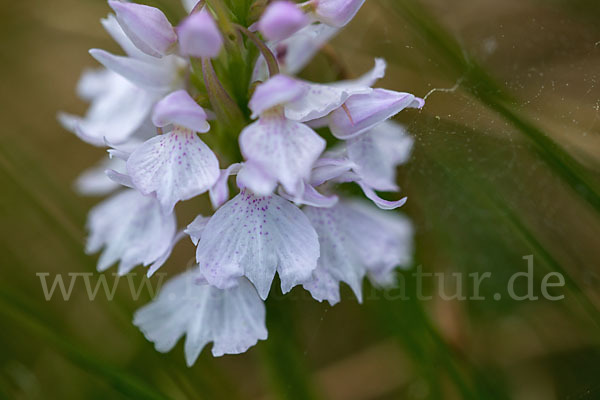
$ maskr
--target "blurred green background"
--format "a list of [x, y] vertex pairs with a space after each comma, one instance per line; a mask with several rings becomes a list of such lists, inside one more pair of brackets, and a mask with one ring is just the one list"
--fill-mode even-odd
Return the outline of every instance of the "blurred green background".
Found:
[[[599, 296], [600, 242], [600, 3], [595, 0], [368, 0], [356, 19], [331, 43], [345, 69], [355, 76], [370, 68], [374, 56], [382, 56], [390, 63], [382, 86], [423, 96], [435, 88], [450, 89], [431, 93], [423, 110], [405, 112], [399, 117], [416, 140], [411, 162], [400, 170], [400, 184], [409, 200], [403, 211], [415, 222], [416, 246], [415, 264], [430, 272], [492, 273], [479, 290], [485, 301], [417, 300], [411, 272], [403, 272], [408, 300], [365, 286], [365, 304], [359, 305], [344, 286], [342, 302], [334, 307], [312, 301], [300, 288], [285, 297], [275, 295], [267, 302], [269, 338], [243, 355], [213, 359], [206, 348], [194, 368], [185, 367], [181, 342], [169, 355], [158, 354], [130, 322], [134, 311], [149, 300], [146, 290], [136, 302], [125, 285], [119, 285], [113, 302], [100, 295], [90, 302], [83, 284], [75, 285], [70, 301], [45, 300], [37, 273], [93, 272], [96, 258], [84, 255], [85, 213], [98, 199], [78, 197], [71, 184], [81, 171], [98, 161], [105, 153], [83, 143], [57, 125], [56, 111], [84, 112], [86, 105], [75, 97], [74, 88], [83, 68], [97, 65], [86, 51], [93, 46], [118, 51], [98, 22], [109, 10], [102, 0], [3, 1], [0, 7], [0, 115], [3, 125], [0, 146], [0, 399], [102, 399], [132, 398], [219, 399], [600, 399], [600, 300]], [[494, 300], [494, 293], [504, 293], [510, 275], [526, 269], [525, 255], [534, 255], [536, 294], [545, 273], [560, 272], [567, 284], [552, 293], [566, 297], [559, 301]], [[172, 275], [185, 268], [193, 254], [192, 244], [180, 245], [162, 270]], [[206, 198], [187, 203], [179, 217], [188, 222], [207, 203]], [[326, 79], [316, 73], [330, 60], [321, 53], [305, 75]], [[177, 0], [160, 0], [172, 17], [180, 8]], [[431, 279], [424, 292], [439, 293]], [[140, 268], [133, 282], [142, 283]]]

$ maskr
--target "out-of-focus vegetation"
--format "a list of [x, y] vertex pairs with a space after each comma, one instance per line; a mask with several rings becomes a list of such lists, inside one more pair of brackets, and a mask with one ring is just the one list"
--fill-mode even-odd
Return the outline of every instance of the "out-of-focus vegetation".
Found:
[[[83, 285], [75, 285], [71, 301], [45, 300], [37, 273], [94, 272], [95, 258], [83, 254], [85, 213], [98, 199], [79, 198], [71, 185], [80, 172], [101, 158], [104, 150], [91, 148], [60, 128], [54, 116], [58, 110], [85, 111], [85, 105], [75, 97], [74, 88], [82, 68], [96, 66], [86, 49], [95, 47], [117, 50], [98, 22], [109, 9], [101, 0], [5, 1], [0, 7], [0, 72], [2, 134], [0, 144], [0, 398], [19, 399], [90, 398], [263, 399], [600, 399], [600, 304], [598, 279], [600, 254], [600, 10], [593, 0], [470, 0], [461, 2], [438, 0], [368, 0], [356, 19], [333, 42], [343, 68], [356, 75], [370, 68], [374, 56], [384, 56], [390, 64], [383, 86], [423, 96], [435, 88], [446, 89], [432, 92], [423, 111], [406, 111], [400, 117], [416, 140], [412, 161], [400, 170], [400, 183], [409, 200], [403, 211], [413, 219], [416, 230], [415, 265], [428, 272], [492, 273], [479, 289], [484, 300], [417, 300], [412, 270], [401, 273], [409, 301], [395, 292], [384, 293], [368, 286], [361, 306], [344, 287], [344, 302], [334, 307], [312, 301], [300, 288], [285, 297], [273, 295], [267, 303], [269, 338], [243, 355], [213, 359], [206, 348], [194, 367], [186, 368], [181, 343], [170, 354], [158, 354], [130, 322], [134, 310], [149, 300], [146, 290], [137, 301], [131, 298], [127, 285], [118, 285], [114, 302], [101, 295], [90, 302]], [[509, 276], [526, 269], [528, 255], [533, 255], [536, 289], [547, 272], [558, 272], [565, 276], [565, 287], [552, 292], [565, 300], [516, 301], [493, 296], [505, 292]], [[182, 245], [163, 269], [171, 275], [185, 268], [194, 252], [191, 244]], [[315, 72], [330, 62], [331, 55], [319, 55], [304, 75], [321, 80], [328, 78]], [[208, 203], [202, 198], [185, 205], [182, 218], [187, 221]], [[439, 293], [432, 278], [425, 284], [425, 294]], [[178, 10], [177, 0], [160, 0], [170, 10]], [[466, 280], [464, 290], [470, 294], [472, 289]]]

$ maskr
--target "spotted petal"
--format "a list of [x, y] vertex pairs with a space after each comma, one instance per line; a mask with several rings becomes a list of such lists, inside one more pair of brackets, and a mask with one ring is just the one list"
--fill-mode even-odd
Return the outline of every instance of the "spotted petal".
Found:
[[231, 289], [223, 290], [198, 282], [198, 271], [190, 271], [177, 276], [166, 283], [155, 300], [137, 311], [133, 322], [155, 346], [159, 352], [169, 352], [181, 337], [186, 336], [184, 349], [187, 365], [192, 366], [202, 350], [209, 342], [213, 342], [212, 354], [216, 357], [226, 354], [237, 354], [245, 352], [259, 340], [265, 340], [268, 336], [265, 324], [265, 307], [252, 285], [246, 279], [240, 279], [239, 284]]
[[175, 204], [179, 201], [189, 199], [205, 192], [214, 184], [219, 177], [220, 172], [217, 158], [207, 145], [192, 131], [178, 128], [169, 133], [157, 136], [147, 141], [132, 153], [127, 162], [127, 171], [130, 176], [135, 187], [145, 195], [155, 193], [165, 213], [171, 212]]
[[263, 300], [267, 297], [275, 272], [279, 274], [282, 292], [286, 293], [294, 286], [308, 279], [316, 267], [319, 254], [319, 247], [317, 235], [307, 218], [296, 206], [278, 196], [257, 197], [243, 190], [241, 193], [217, 210], [203, 231], [196, 254], [201, 271], [209, 283], [220, 288], [226, 288], [237, 284], [237, 278], [245, 276], [254, 284]]

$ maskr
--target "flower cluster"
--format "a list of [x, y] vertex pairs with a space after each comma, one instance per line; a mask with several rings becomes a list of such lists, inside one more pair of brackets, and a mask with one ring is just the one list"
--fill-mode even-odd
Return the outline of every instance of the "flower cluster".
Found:
[[[346, 283], [361, 302], [363, 278], [368, 277], [375, 285], [394, 285], [394, 269], [410, 261], [412, 232], [410, 222], [389, 210], [402, 206], [407, 198], [392, 201], [381, 198], [377, 191], [397, 192], [396, 167], [408, 159], [412, 141], [401, 126], [389, 119], [405, 108], [422, 108], [423, 100], [407, 93], [372, 87], [384, 75], [386, 63], [376, 58], [373, 69], [357, 79], [315, 84], [296, 76], [326, 42], [353, 18], [365, 0], [311, 0], [300, 5], [289, 1], [256, 2], [244, 16], [236, 15], [220, 0], [184, 2], [188, 15], [174, 27], [160, 9], [139, 4], [109, 0], [113, 12], [101, 22], [126, 55], [116, 55], [95, 48], [89, 52], [104, 68], [84, 72], [77, 93], [92, 104], [84, 117], [62, 113], [58, 116], [64, 126], [90, 145], [108, 147], [107, 159], [81, 176], [76, 184], [83, 194], [112, 196], [92, 209], [89, 216], [87, 252], [101, 252], [97, 267], [101, 272], [118, 262], [118, 273], [125, 274], [141, 263], [151, 276], [165, 263], [177, 242], [187, 235], [197, 247], [195, 267], [166, 283], [157, 298], [136, 313], [134, 322], [159, 351], [169, 351], [184, 334], [186, 362], [191, 366], [207, 343], [213, 342], [212, 353], [216, 356], [243, 352], [267, 336], [264, 302], [277, 272], [283, 294], [300, 284], [316, 299], [334, 304], [340, 301], [340, 282]], [[179, 231], [175, 213], [177, 203], [207, 193], [215, 211], [211, 216], [200, 215]], [[340, 184], [355, 183], [369, 200], [350, 199], [340, 195]]]

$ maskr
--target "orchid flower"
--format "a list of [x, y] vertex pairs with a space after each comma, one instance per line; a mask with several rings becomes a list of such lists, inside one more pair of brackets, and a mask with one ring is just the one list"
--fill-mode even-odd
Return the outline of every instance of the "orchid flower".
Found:
[[[306, 289], [317, 301], [340, 302], [340, 282], [349, 285], [360, 302], [365, 276], [377, 287], [394, 285], [396, 268], [410, 266], [413, 231], [408, 219], [392, 211], [408, 200], [384, 200], [377, 192], [399, 192], [395, 169], [408, 160], [413, 141], [402, 126], [389, 120], [404, 109], [423, 107], [424, 101], [412, 94], [374, 87], [385, 74], [386, 61], [376, 58], [372, 69], [356, 79], [322, 83], [309, 82], [296, 76], [324, 44], [355, 16], [365, 0], [311, 0], [300, 5], [286, 0], [256, 5], [248, 15], [239, 15], [224, 2], [183, 1], [189, 15], [173, 24], [160, 9], [136, 3], [108, 0], [114, 13], [101, 22], [126, 55], [117, 55], [93, 48], [89, 53], [105, 67], [83, 73], [77, 94], [91, 105], [83, 118], [61, 112], [59, 122], [87, 143], [108, 148], [108, 157], [78, 177], [76, 187], [81, 194], [110, 196], [89, 211], [87, 253], [100, 253], [97, 268], [101, 272], [118, 263], [118, 273], [125, 274], [142, 264], [148, 276], [168, 268], [167, 261], [185, 236], [196, 246], [195, 266], [166, 283], [156, 298], [136, 312], [133, 322], [161, 353], [171, 350], [183, 336], [186, 363], [191, 366], [211, 341], [213, 356], [241, 353], [267, 337], [265, 304], [277, 273], [284, 295], [296, 287]], [[178, 227], [179, 204], [203, 195], [213, 210], [201, 209], [202, 201], [192, 201], [187, 208], [197, 217]], [[350, 197], [338, 186], [354, 182], [375, 205]]]

